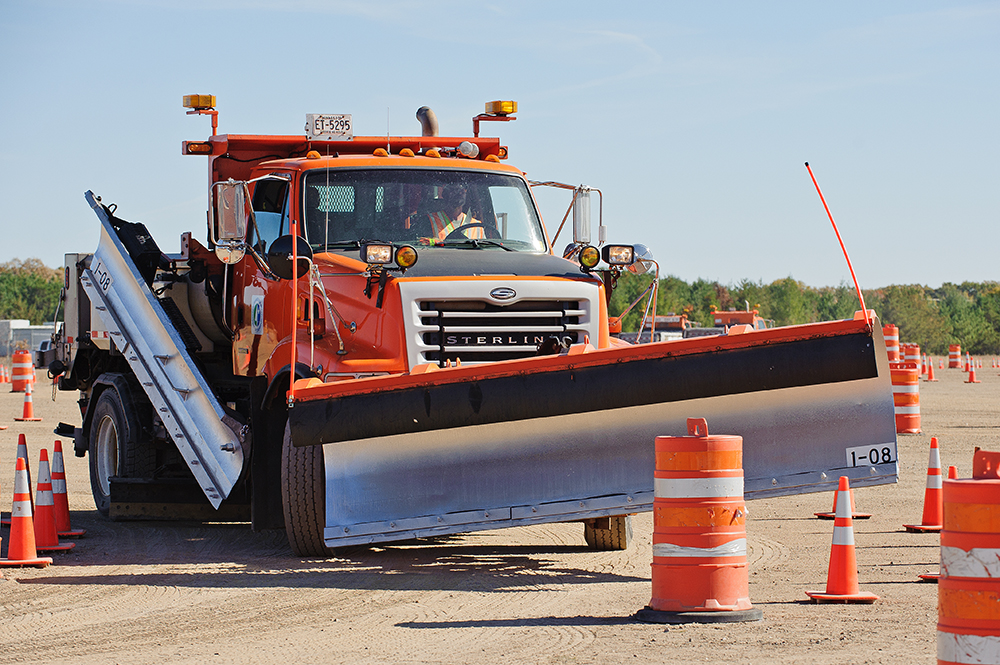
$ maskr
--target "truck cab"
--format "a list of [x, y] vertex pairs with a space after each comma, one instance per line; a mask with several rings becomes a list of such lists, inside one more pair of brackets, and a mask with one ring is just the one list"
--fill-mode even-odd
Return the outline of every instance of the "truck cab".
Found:
[[554, 255], [527, 181], [519, 170], [497, 161], [410, 154], [324, 156], [314, 149], [302, 157], [264, 161], [249, 172], [251, 208], [244, 258], [234, 266], [232, 300], [234, 372], [244, 376], [275, 375], [290, 362], [288, 283], [278, 275], [287, 265], [288, 235], [293, 225], [303, 241], [298, 296], [296, 323], [305, 343], [298, 358], [322, 381], [407, 371], [420, 364], [478, 363], [532, 356], [549, 337], [563, 346], [588, 340], [595, 346], [607, 346], [607, 302], [602, 281], [573, 262]]

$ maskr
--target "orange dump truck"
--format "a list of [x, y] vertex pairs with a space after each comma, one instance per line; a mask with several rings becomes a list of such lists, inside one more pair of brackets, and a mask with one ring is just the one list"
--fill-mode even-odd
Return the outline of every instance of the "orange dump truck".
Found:
[[[472, 136], [440, 136], [432, 112], [420, 109], [420, 136], [355, 137], [350, 115], [308, 115], [304, 135], [218, 135], [214, 97], [194, 96], [184, 99], [190, 113], [211, 115], [214, 133], [205, 140], [183, 142], [182, 153], [208, 158], [208, 233], [204, 242], [184, 233], [178, 254], [163, 253], [145, 225], [120, 218], [116, 207], [87, 191], [86, 198], [102, 224], [97, 251], [66, 255], [65, 325], [56, 338], [57, 359], [48, 368], [63, 390], [80, 391], [81, 424], [60, 424], [59, 433], [74, 436], [76, 454], [89, 456], [93, 494], [99, 511], [113, 519], [158, 518], [250, 519], [254, 529], [284, 528], [294, 552], [315, 557], [340, 546], [554, 521], [581, 521], [587, 542], [599, 550], [627, 546], [630, 514], [652, 509], [654, 436], [685, 432], [687, 416], [707, 417], [713, 430], [744, 435], [747, 496], [768, 496], [830, 489], [840, 474], [859, 484], [894, 482], [897, 474], [891, 387], [880, 325], [871, 317], [697, 340], [628, 345], [608, 336], [609, 293], [621, 271], [649, 268], [632, 246], [605, 243], [603, 222], [596, 245], [590, 239], [591, 188], [528, 181], [519, 169], [505, 163], [508, 151], [497, 138], [479, 137], [480, 123], [513, 120], [516, 104], [496, 101], [474, 119]], [[572, 189], [573, 243], [561, 254], [553, 253], [554, 236], [541, 220], [532, 189], [546, 184]], [[852, 465], [850, 450], [891, 447], [877, 465]]]

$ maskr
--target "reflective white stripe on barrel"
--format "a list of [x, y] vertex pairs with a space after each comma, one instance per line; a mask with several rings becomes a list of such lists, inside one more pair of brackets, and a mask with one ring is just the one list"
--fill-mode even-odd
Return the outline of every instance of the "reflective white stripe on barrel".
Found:
[[740, 538], [718, 546], [709, 548], [701, 548], [681, 546], [669, 543], [654, 543], [652, 549], [654, 557], [699, 557], [708, 558], [746, 556], [747, 552], [747, 542], [745, 538]]
[[894, 384], [892, 387], [892, 393], [919, 393], [919, 384], [908, 384], [904, 385]]
[[31, 505], [30, 501], [25, 500], [23, 501], [13, 501], [12, 517], [23, 517], [32, 518], [32, 513]]
[[974, 548], [968, 551], [956, 547], [942, 546], [940, 550], [941, 561], [940, 566], [941, 575], [945, 577], [988, 578], [994, 579], [1000, 577], [1000, 549], [992, 548]]
[[854, 536], [852, 527], [840, 526], [835, 526], [834, 528], [832, 545], [847, 545], [854, 546]]
[[742, 497], [744, 490], [744, 482], [742, 477], [692, 478], [654, 478], [654, 497], [666, 499], [677, 498], [732, 497]]
[[1000, 664], [1000, 636], [982, 636], [950, 633], [938, 630], [937, 635], [937, 658], [941, 661], [969, 664], [986, 664], [995, 665]]
[[26, 363], [23, 363], [13, 362], [12, 365], [13, 368], [24, 368], [22, 369], [32, 368], [33, 366], [30, 362]]
[[907, 407], [899, 406], [895, 406], [895, 414], [900, 415], [920, 415], [920, 410], [919, 406], [911, 406]]

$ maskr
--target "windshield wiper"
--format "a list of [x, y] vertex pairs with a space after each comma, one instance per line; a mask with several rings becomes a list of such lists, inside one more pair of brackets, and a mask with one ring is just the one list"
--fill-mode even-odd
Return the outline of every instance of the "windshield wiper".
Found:
[[509, 252], [517, 251], [498, 241], [490, 239], [466, 239], [464, 240], [447, 240], [439, 242], [437, 246], [460, 247], [470, 246], [475, 249], [480, 249], [483, 245], [501, 248]]
[[360, 241], [356, 240], [343, 240], [341, 241], [333, 241], [319, 246], [329, 249], [329, 248], [360, 249], [361, 245]]

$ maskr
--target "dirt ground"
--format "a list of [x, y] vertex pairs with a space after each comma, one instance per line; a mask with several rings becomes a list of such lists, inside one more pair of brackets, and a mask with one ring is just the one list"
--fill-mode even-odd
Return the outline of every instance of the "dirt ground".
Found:
[[[750, 501], [747, 526], [751, 601], [764, 612], [762, 622], [673, 626], [638, 623], [631, 616], [650, 600], [651, 513], [634, 517], [635, 545], [623, 552], [591, 552], [585, 546], [580, 523], [525, 527], [351, 551], [329, 560], [301, 560], [292, 555], [282, 532], [253, 533], [247, 524], [134, 522], [113, 524], [97, 515], [90, 493], [87, 459], [66, 455], [72, 526], [88, 530], [72, 552], [54, 555], [55, 564], [45, 569], [6, 569], [0, 584], [0, 663], [218, 663], [239, 662], [338, 663], [696, 663], [934, 663], [937, 585], [919, 581], [917, 574], [938, 570], [939, 536], [903, 532], [902, 523], [920, 523], [930, 436], [939, 437], [943, 466], [957, 465], [960, 477], [969, 477], [974, 446], [1000, 451], [1000, 378], [987, 357], [976, 384], [966, 384], [961, 370], [936, 370], [939, 383], [920, 383], [923, 434], [899, 437], [900, 483], [856, 490], [857, 510], [875, 514], [854, 524], [861, 588], [882, 596], [875, 605], [817, 605], [806, 603], [805, 590], [825, 589], [833, 522], [815, 519], [812, 513], [831, 509], [831, 493]], [[41, 423], [15, 423], [23, 408], [23, 395], [0, 391], [0, 475], [0, 506], [11, 506], [15, 449], [19, 432], [26, 435], [34, 469], [42, 446], [50, 449], [58, 421], [80, 424], [74, 393], [60, 393], [53, 403], [48, 383], [41, 374], [32, 406]]]

